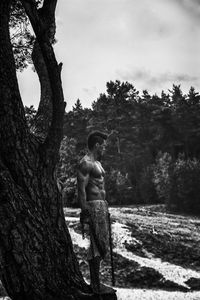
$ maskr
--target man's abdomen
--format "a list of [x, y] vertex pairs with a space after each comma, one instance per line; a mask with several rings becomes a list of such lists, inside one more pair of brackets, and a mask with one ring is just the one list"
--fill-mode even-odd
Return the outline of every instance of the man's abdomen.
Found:
[[87, 189], [86, 190], [87, 197], [87, 201], [100, 200], [105, 200], [105, 196], [106, 194], [104, 188], [100, 189], [100, 188], [96, 186], [88, 185]]

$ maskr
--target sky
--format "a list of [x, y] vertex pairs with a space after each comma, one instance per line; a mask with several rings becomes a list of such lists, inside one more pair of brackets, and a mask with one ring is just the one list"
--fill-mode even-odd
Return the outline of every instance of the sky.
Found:
[[[70, 111], [79, 97], [83, 107], [91, 107], [91, 103], [97, 99], [101, 93], [106, 92], [106, 83], [112, 80], [129, 81], [141, 93], [146, 89], [151, 94], [160, 94], [162, 90], [167, 91], [172, 88], [172, 84], [180, 84], [184, 93], [187, 93], [192, 85], [200, 93], [200, 0], [79, 0], [58, 0], [56, 15], [57, 31], [56, 36], [57, 42], [54, 47], [58, 62], [63, 62], [62, 79], [65, 100], [67, 104], [66, 110]], [[37, 108], [40, 96], [40, 88], [37, 76], [30, 67], [21, 73], [18, 73], [19, 85], [24, 105], [33, 105]]]

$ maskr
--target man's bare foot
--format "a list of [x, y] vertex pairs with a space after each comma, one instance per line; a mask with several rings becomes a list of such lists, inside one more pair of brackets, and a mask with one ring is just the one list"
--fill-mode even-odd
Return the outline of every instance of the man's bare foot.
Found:
[[109, 286], [102, 284], [101, 283], [99, 288], [99, 286], [92, 285], [91, 287], [94, 293], [97, 294], [113, 294], [117, 291], [116, 290]]

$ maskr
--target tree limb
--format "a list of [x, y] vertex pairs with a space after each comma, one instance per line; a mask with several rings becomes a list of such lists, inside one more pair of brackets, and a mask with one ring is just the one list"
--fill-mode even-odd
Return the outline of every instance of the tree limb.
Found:
[[33, 49], [32, 54], [32, 60], [40, 82], [40, 99], [39, 106], [37, 112], [37, 113], [34, 119], [34, 123], [31, 127], [31, 132], [32, 130], [33, 134], [40, 138], [40, 140], [44, 142], [46, 138], [51, 122], [52, 118], [52, 93], [51, 86], [48, 73], [44, 59], [38, 43], [36, 39]]
[[[42, 148], [47, 156], [48, 160], [50, 159], [53, 167], [57, 161], [58, 152], [63, 133], [63, 118], [65, 109], [65, 105], [62, 87], [60, 72], [60, 68], [56, 60], [52, 45], [49, 38], [45, 27], [45, 23], [39, 15], [38, 11], [33, 1], [21, 0], [22, 3], [29, 18], [36, 36], [39, 45], [46, 65], [49, 77], [52, 93], [52, 106], [53, 108], [51, 125], [49, 129], [48, 134]], [[52, 8], [51, 13], [52, 14], [56, 12], [52, 10], [55, 9], [56, 4], [55, 0], [44, 1], [45, 7]]]
[[[39, 105], [37, 113], [34, 124], [31, 129], [34, 134], [42, 140], [44, 141], [46, 137], [51, 123], [52, 117], [52, 91], [47, 68], [37, 39], [36, 38], [34, 45], [32, 53], [32, 59], [37, 73], [40, 81], [41, 93]], [[43, 21], [43, 26], [45, 26], [45, 30], [51, 44], [54, 42], [55, 38], [56, 25], [55, 22], [55, 12], [57, 0], [47, 1], [45, 0], [42, 7], [38, 11], [39, 16]]]
[[[46, 137], [51, 123], [52, 117], [52, 93], [51, 86], [45, 62], [37, 40], [36, 38], [33, 49], [32, 54], [32, 59], [37, 73], [39, 78], [41, 88], [41, 92], [40, 101], [37, 114], [35, 120], [34, 125], [32, 128], [32, 132], [37, 136], [44, 141]], [[51, 44], [54, 42], [55, 38], [56, 27], [55, 20], [55, 12], [57, 0], [45, 0], [42, 7], [38, 11], [39, 15], [42, 20], [48, 37]]]

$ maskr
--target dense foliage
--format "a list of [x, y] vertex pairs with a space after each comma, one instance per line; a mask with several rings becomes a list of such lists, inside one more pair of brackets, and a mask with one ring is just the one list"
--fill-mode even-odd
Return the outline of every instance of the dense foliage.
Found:
[[[60, 188], [63, 194], [64, 204], [76, 203], [76, 175], [77, 163], [86, 151], [86, 141], [88, 133], [95, 128], [110, 133], [113, 129], [116, 133], [110, 138], [104, 164], [107, 172], [106, 179], [107, 198], [110, 203], [122, 204], [166, 202], [171, 207], [181, 207], [188, 211], [194, 211], [192, 200], [197, 204], [199, 200], [194, 197], [192, 193], [187, 192], [188, 196], [179, 196], [188, 185], [188, 180], [192, 184], [188, 188], [195, 192], [195, 180], [189, 180], [187, 176], [195, 177], [198, 172], [198, 161], [200, 154], [200, 96], [192, 86], [187, 95], [183, 94], [179, 85], [174, 85], [168, 93], [162, 92], [161, 96], [149, 94], [145, 89], [141, 96], [134, 86], [127, 82], [111, 81], [107, 83], [107, 92], [103, 94], [92, 104], [92, 109], [83, 108], [79, 99], [77, 101], [72, 111], [66, 113], [64, 125], [64, 137], [60, 151], [60, 161], [57, 174]], [[13, 1], [10, 23], [11, 40], [17, 69], [22, 70], [30, 63], [32, 63], [31, 54], [33, 48], [34, 36], [28, 20], [20, 1]], [[26, 108], [25, 112], [29, 126], [32, 126], [36, 112], [33, 107]], [[184, 159], [178, 161], [179, 154], [184, 154]], [[42, 1], [38, 0], [37, 4], [39, 8]], [[181, 186], [177, 183], [182, 180]], [[188, 204], [183, 205], [182, 201]]]
[[65, 204], [76, 204], [76, 177], [77, 163], [86, 151], [86, 142], [88, 133], [93, 130], [102, 130], [108, 133], [115, 131], [109, 138], [107, 150], [103, 161], [106, 171], [106, 181], [107, 199], [111, 204], [160, 203], [165, 203], [171, 208], [182, 209], [189, 212], [195, 211], [195, 207], [199, 205], [198, 180], [200, 149], [200, 96], [192, 86], [187, 95], [183, 95], [180, 86], [173, 85], [172, 89], [167, 93], [162, 92], [161, 96], [155, 95], [150, 95], [147, 91], [143, 91], [142, 96], [129, 82], [107, 82], [107, 92], [99, 97], [92, 105], [91, 109], [83, 108], [78, 98], [72, 110], [65, 114], [64, 129], [64, 137], [60, 151], [61, 159], [58, 168], [58, 176]]
[[[60, 179], [65, 178], [64, 189], [76, 189], [76, 164], [86, 150], [86, 141], [88, 133], [92, 130], [102, 130], [109, 133], [114, 129], [114, 134], [109, 138], [107, 150], [103, 163], [107, 172], [106, 179], [106, 185], [108, 201], [115, 204], [151, 203], [166, 202], [171, 207], [178, 207], [187, 202], [182, 208], [192, 211], [193, 193], [189, 192], [185, 195], [184, 188], [195, 191], [193, 184], [197, 184], [192, 178], [198, 175], [198, 160], [200, 156], [200, 144], [199, 140], [200, 130], [200, 96], [192, 86], [187, 95], [183, 95], [180, 86], [173, 85], [172, 89], [167, 94], [162, 91], [161, 96], [155, 95], [150, 95], [147, 91], [143, 91], [142, 96], [129, 82], [107, 82], [107, 92], [99, 97], [92, 105], [92, 109], [83, 108], [79, 99], [71, 111], [65, 114], [64, 133], [72, 142], [70, 148], [74, 150], [69, 153], [69, 144], [61, 154], [61, 160], [64, 155], [67, 159], [67, 169], [59, 168]], [[194, 201], [196, 204], [199, 200], [198, 193]], [[180, 160], [179, 156], [182, 152], [184, 159]], [[189, 175], [191, 180], [187, 181]]]
[[171, 182], [170, 187], [169, 207], [174, 206], [171, 208], [184, 212], [200, 214], [200, 203], [199, 199], [200, 191], [200, 162], [196, 159], [190, 159], [184, 160], [179, 158], [173, 166], [172, 172], [170, 173], [170, 177]]

